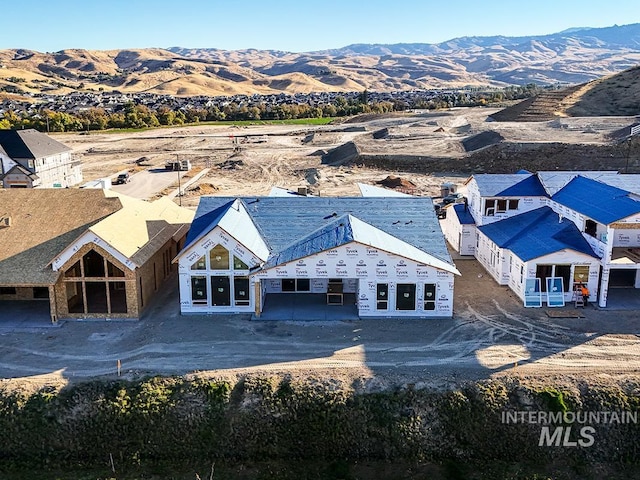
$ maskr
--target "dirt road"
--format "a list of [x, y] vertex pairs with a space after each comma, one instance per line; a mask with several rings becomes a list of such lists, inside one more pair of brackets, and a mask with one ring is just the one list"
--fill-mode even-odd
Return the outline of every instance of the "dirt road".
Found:
[[166, 188], [170, 186], [178, 183], [178, 174], [182, 180], [187, 172], [168, 171], [161, 168], [154, 168], [141, 171], [132, 175], [128, 183], [117, 185], [113, 185], [112, 189], [117, 192], [136, 198], [143, 199], [151, 199]]
[[[583, 310], [584, 318], [548, 318], [545, 309], [525, 309], [507, 289], [497, 288], [488, 276], [477, 277], [482, 268], [472, 259], [457, 262], [463, 275], [456, 284], [455, 319], [425, 320], [394, 319], [324, 322], [293, 322], [251, 321], [248, 316], [179, 316], [177, 289], [170, 285], [140, 321], [68, 321], [60, 327], [26, 332], [6, 330], [1, 332], [0, 374], [6, 386], [14, 382], [21, 384], [63, 383], [98, 376], [116, 376], [118, 359], [126, 378], [152, 374], [197, 374], [211, 376], [236, 375], [249, 372], [289, 373], [295, 375], [363, 376], [385, 382], [395, 379], [442, 387], [468, 380], [504, 375], [539, 377], [574, 374], [587, 378], [592, 377], [636, 375], [640, 373], [640, 321], [634, 312]], [[490, 285], [496, 294], [482, 300], [478, 292], [486, 292]], [[571, 305], [565, 309], [570, 314], [575, 310]]]

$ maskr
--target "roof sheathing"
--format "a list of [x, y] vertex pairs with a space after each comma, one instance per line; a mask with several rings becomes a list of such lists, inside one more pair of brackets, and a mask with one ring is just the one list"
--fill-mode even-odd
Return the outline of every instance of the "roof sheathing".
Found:
[[24, 130], [0, 130], [0, 145], [9, 157], [13, 159], [36, 159], [70, 151], [70, 148], [45, 134], [32, 129]]
[[[242, 201], [248, 213], [273, 253], [282, 251], [298, 240], [345, 215], [353, 215], [364, 222], [421, 250], [448, 264], [453, 265], [430, 198], [424, 197], [383, 198], [341, 197], [243, 197]], [[192, 241], [209, 231], [214, 219], [212, 213], [236, 199], [227, 197], [202, 197], [189, 236]], [[223, 212], [218, 211], [216, 216], [220, 216]]]
[[59, 274], [48, 267], [50, 261], [91, 226], [122, 208], [119, 198], [106, 198], [102, 190], [58, 189], [0, 189], [0, 217], [6, 216], [11, 218], [11, 225], [0, 230], [0, 284], [9, 285], [22, 285], [51, 284]]
[[449, 263], [439, 259], [363, 221], [352, 215], [347, 214], [313, 232], [289, 246], [280, 252], [276, 252], [262, 268], [267, 269], [329, 250], [344, 245], [354, 242], [412, 260], [418, 263], [428, 265], [457, 274], [460, 272]]

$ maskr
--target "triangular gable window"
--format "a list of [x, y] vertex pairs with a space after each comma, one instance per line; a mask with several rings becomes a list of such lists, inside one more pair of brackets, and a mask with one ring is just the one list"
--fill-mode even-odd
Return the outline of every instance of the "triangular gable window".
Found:
[[234, 270], [247, 270], [249, 269], [248, 265], [236, 256], [234, 254], [233, 261], [233, 265]]
[[119, 268], [109, 261], [107, 261], [107, 273], [109, 277], [123, 277], [125, 276], [124, 271]]
[[206, 261], [205, 257], [200, 257], [196, 262], [192, 264], [191, 269], [194, 270], [206, 270]]

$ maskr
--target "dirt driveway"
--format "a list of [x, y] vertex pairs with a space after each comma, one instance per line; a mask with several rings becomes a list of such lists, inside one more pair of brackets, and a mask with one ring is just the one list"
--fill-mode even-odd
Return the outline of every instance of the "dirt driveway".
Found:
[[[640, 321], [634, 312], [600, 311], [592, 307], [581, 312], [585, 318], [548, 318], [545, 309], [525, 309], [506, 288], [496, 286], [474, 259], [456, 262], [463, 275], [456, 280], [455, 319], [423, 320], [392, 319], [324, 322], [303, 322], [251, 321], [248, 316], [224, 316], [220, 315], [180, 316], [178, 294], [173, 281], [139, 321], [68, 321], [60, 327], [26, 332], [5, 330], [0, 333], [0, 384], [57, 384], [99, 376], [116, 376], [118, 360], [124, 377], [131, 378], [152, 374], [197, 374], [218, 377], [254, 372], [267, 372], [309, 376], [320, 375], [376, 378], [383, 382], [402, 381], [445, 387], [462, 381], [504, 375], [539, 377], [573, 374], [583, 377], [637, 375], [640, 371]], [[575, 311], [572, 305], [564, 309], [569, 314]], [[489, 298], [482, 292], [494, 291]]]

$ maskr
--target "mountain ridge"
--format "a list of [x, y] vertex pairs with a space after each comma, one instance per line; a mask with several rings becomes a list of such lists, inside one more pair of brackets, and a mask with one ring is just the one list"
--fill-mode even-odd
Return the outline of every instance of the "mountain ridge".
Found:
[[0, 50], [0, 93], [28, 94], [39, 93], [63, 94], [75, 91], [100, 91], [145, 92], [183, 96], [204, 95], [264, 94], [363, 91], [397, 91], [475, 87], [500, 87], [533, 83], [543, 85], [584, 83], [640, 65], [640, 23], [598, 28], [576, 28], [553, 34], [512, 37], [499, 35], [458, 37], [436, 44], [417, 43], [391, 44], [354, 44], [342, 48], [296, 53], [278, 50], [198, 48], [179, 47], [111, 50], [68, 49], [57, 52], [40, 52], [24, 49]]

